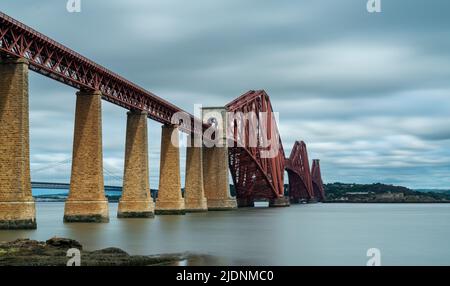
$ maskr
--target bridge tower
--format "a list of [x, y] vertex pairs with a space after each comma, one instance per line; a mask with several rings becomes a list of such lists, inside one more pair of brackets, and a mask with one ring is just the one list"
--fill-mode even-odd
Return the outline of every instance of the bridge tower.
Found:
[[284, 173], [285, 155], [276, 120], [269, 96], [264, 90], [250, 90], [226, 105], [226, 109], [229, 113], [230, 118], [226, 119], [229, 125], [229, 144], [228, 148], [229, 164], [239, 206], [245, 207], [254, 206], [254, 202], [258, 200], [268, 201], [270, 207], [289, 207], [289, 199], [284, 196]]
[[321, 175], [320, 163], [320, 159], [314, 159], [313, 161], [311, 174], [312, 172], [312, 181], [314, 193], [318, 201], [322, 201], [325, 200], [325, 192]]
[[0, 229], [32, 229], [36, 228], [35, 204], [32, 196], [30, 174], [29, 139], [29, 120], [28, 89], [28, 61], [22, 58], [16, 59], [10, 59], [2, 58], [0, 61]]
[[291, 203], [298, 203], [301, 201], [311, 202], [315, 201], [315, 197], [313, 189], [312, 180], [309, 164], [307, 149], [306, 145], [304, 141], [296, 141], [291, 152], [290, 157], [286, 159], [285, 169], [287, 170], [289, 179], [289, 195]]

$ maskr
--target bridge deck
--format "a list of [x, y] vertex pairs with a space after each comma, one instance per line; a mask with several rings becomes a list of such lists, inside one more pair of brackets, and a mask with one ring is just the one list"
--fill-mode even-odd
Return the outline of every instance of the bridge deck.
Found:
[[[180, 130], [188, 133], [192, 131], [197, 133], [203, 131], [194, 129], [195, 126], [202, 126], [207, 129], [209, 124], [203, 124], [196, 118], [187, 112], [113, 72], [76, 52], [3, 13], [0, 11], [0, 53], [2, 57], [9, 57], [26, 58], [29, 62], [29, 66], [31, 70], [80, 90], [101, 91], [103, 99], [130, 110], [134, 109], [148, 112], [148, 117], [164, 124], [179, 124]], [[181, 112], [189, 119], [182, 122], [172, 122], [173, 114]]]

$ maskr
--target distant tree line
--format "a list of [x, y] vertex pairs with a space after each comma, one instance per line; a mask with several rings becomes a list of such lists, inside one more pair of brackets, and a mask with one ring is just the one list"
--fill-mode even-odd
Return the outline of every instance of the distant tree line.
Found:
[[391, 185], [379, 183], [369, 184], [352, 184], [336, 182], [334, 183], [325, 184], [324, 187], [327, 197], [327, 199], [336, 199], [344, 196], [350, 193], [363, 193], [365, 192], [374, 194], [395, 193], [402, 193], [406, 197], [416, 196], [417, 197], [427, 197], [432, 198], [438, 200], [450, 200], [450, 191], [437, 191], [423, 190], [419, 191], [410, 189], [406, 187], [400, 186]]

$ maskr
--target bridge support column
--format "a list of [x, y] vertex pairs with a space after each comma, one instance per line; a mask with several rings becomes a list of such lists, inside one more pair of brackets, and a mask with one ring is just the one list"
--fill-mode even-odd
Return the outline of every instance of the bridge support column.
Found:
[[29, 141], [28, 68], [28, 62], [24, 59], [9, 59], [0, 61], [0, 229], [36, 229], [35, 208], [35, 204], [32, 196], [30, 176]]
[[207, 202], [204, 191], [203, 180], [203, 160], [202, 147], [196, 147], [194, 143], [197, 139], [201, 143], [201, 139], [199, 135], [191, 134], [188, 139], [191, 144], [187, 149], [186, 168], [185, 191], [184, 195], [185, 199], [185, 207], [187, 212], [200, 212], [208, 210]]
[[185, 202], [182, 196], [181, 191], [180, 165], [179, 152], [179, 148], [178, 127], [163, 125], [162, 130], [161, 144], [160, 173], [158, 196], [155, 207], [155, 214], [185, 214]]
[[154, 203], [150, 193], [149, 178], [148, 155], [147, 116], [147, 112], [135, 111], [131, 111], [127, 113], [127, 125], [126, 138], [125, 155], [124, 178], [122, 194], [118, 208], [118, 218], [146, 218], [154, 216]]
[[208, 205], [208, 210], [231, 210], [237, 208], [237, 203], [235, 198], [231, 197], [229, 184], [228, 169], [228, 149], [225, 147], [213, 147], [209, 148], [203, 147], [204, 165], [203, 164], [204, 171], [204, 187]]
[[237, 198], [237, 204], [239, 208], [244, 207], [254, 207], [255, 205], [255, 204], [253, 199], [245, 198]]
[[203, 123], [215, 123], [217, 130], [215, 133], [217, 145], [212, 147], [203, 146], [203, 153], [204, 187], [208, 205], [208, 210], [231, 210], [237, 208], [236, 198], [232, 197], [230, 193], [228, 167], [229, 169], [228, 159], [227, 134], [227, 126], [228, 120], [226, 110], [222, 107], [207, 107], [202, 110]]
[[288, 197], [280, 197], [278, 198], [277, 198], [270, 200], [269, 205], [271, 207], [286, 207], [290, 206], [290, 202]]
[[70, 192], [65, 205], [64, 222], [109, 222], [108, 207], [108, 202], [105, 196], [104, 189], [103, 167], [102, 156], [102, 131], [101, 108], [101, 92], [77, 92], [74, 136], [72, 166]]

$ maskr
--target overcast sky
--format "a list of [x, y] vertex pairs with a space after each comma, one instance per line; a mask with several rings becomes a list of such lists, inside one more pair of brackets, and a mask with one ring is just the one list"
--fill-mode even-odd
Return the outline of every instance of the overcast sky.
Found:
[[[269, 93], [274, 110], [279, 112], [280, 130], [286, 154], [290, 153], [294, 140], [305, 140], [311, 158], [320, 158], [324, 182], [390, 183], [416, 188], [450, 188], [450, 0], [382, 0], [382, 14], [369, 14], [366, 10], [366, 0], [285, 0], [148, 0], [118, 1], [82, 0], [82, 13], [67, 13], [65, 0], [1, 0], [0, 10], [188, 111], [193, 112], [193, 105], [216, 106], [224, 105], [249, 89], [264, 89]], [[54, 165], [71, 158], [76, 90], [33, 73], [30, 77], [30, 118], [32, 181], [69, 181], [71, 164]], [[112, 173], [122, 175], [127, 111], [103, 101], [103, 139], [105, 167]], [[151, 188], [157, 188], [159, 169], [160, 125], [149, 121]], [[106, 184], [120, 184], [109, 175], [105, 173]], [[184, 174], [184, 150], [182, 162]]]

